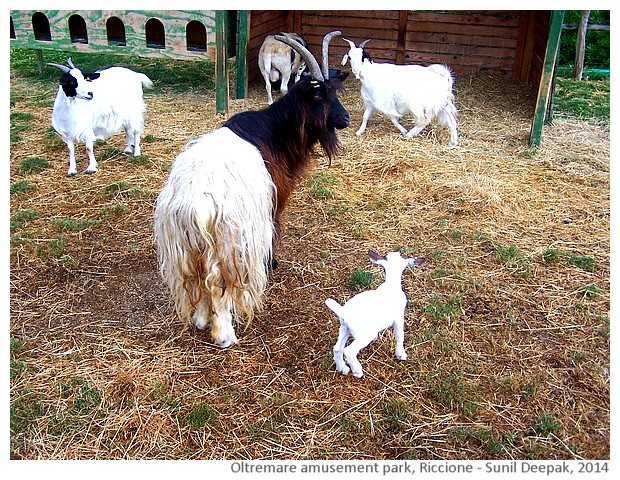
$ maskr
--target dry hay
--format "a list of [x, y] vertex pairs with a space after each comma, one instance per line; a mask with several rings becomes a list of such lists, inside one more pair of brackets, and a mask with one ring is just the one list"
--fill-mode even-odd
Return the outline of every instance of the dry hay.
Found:
[[[167, 167], [189, 138], [217, 127], [225, 117], [214, 115], [213, 97], [148, 93], [146, 131], [155, 138], [143, 144], [144, 162], [132, 163], [119, 152], [101, 160], [98, 174], [66, 179], [65, 146], [48, 140], [49, 108], [32, 108], [33, 98], [53, 98], [53, 91], [27, 93], [27, 86], [12, 82], [12, 91], [21, 95], [13, 110], [32, 111], [36, 126], [11, 147], [11, 183], [26, 179], [37, 189], [11, 198], [11, 214], [35, 209], [39, 216], [11, 233], [11, 338], [25, 342], [12, 353], [12, 457], [32, 459], [180, 458], [225, 459], [444, 459], [609, 458], [609, 133], [581, 122], [561, 121], [545, 128], [542, 147], [536, 151], [527, 148], [533, 99], [528, 88], [504, 78], [478, 75], [457, 79], [460, 143], [448, 148], [446, 130], [430, 127], [414, 140], [404, 139], [386, 118], [376, 113], [362, 139], [354, 136], [363, 112], [357, 82], [350, 80], [341, 99], [352, 115], [352, 126], [340, 133], [343, 149], [330, 167], [320, 152], [308, 183], [301, 183], [286, 212], [278, 268], [272, 275], [264, 309], [247, 328], [239, 327], [240, 344], [224, 352], [209, 343], [208, 334], [180, 325], [158, 276], [152, 237], [152, 204], [167, 175]], [[397, 248], [430, 258], [425, 267], [404, 273], [404, 286], [409, 298], [406, 329], [407, 362], [394, 361], [392, 332], [387, 332], [360, 354], [366, 376], [360, 380], [335, 373], [330, 350], [337, 336], [337, 320], [322, 304], [327, 295], [343, 301], [355, 293], [345, 283], [354, 268], [374, 269], [364, 256], [369, 248], [382, 252]], [[255, 87], [247, 100], [232, 101], [232, 112], [265, 106], [264, 89]], [[20, 161], [33, 155], [47, 158], [52, 166], [41, 173], [23, 174]], [[98, 220], [98, 225], [78, 231], [63, 230], [53, 219]], [[119, 135], [95, 149], [99, 159], [106, 149], [123, 150], [123, 137]], [[596, 259], [592, 271], [567, 262], [569, 255]], [[312, 182], [327, 182], [323, 196], [312, 192]], [[512, 247], [515, 257], [501, 261], [498, 251]], [[558, 261], [545, 261], [550, 249], [562, 255]], [[585, 285], [596, 285], [597, 295], [587, 295]], [[454, 307], [448, 314], [432, 313], [446, 305]]]

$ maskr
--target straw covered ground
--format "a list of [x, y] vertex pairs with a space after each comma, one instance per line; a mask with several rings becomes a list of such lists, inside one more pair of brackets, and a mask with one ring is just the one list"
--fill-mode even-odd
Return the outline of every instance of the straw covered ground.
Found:
[[[26, 113], [31, 126], [11, 146], [11, 382], [11, 458], [20, 459], [604, 459], [610, 457], [609, 362], [610, 141], [608, 129], [578, 121], [558, 120], [544, 129], [543, 144], [538, 150], [527, 147], [534, 100], [532, 90], [507, 78], [479, 74], [458, 76], [456, 86], [460, 139], [458, 147], [447, 147], [448, 133], [443, 127], [430, 127], [414, 140], [403, 139], [385, 116], [376, 113], [362, 139], [355, 136], [363, 111], [358, 81], [350, 77], [341, 98], [353, 118], [351, 126], [339, 133], [343, 149], [330, 166], [321, 153], [287, 206], [278, 267], [271, 275], [264, 308], [247, 328], [238, 326], [239, 344], [223, 352], [209, 343], [209, 334], [181, 325], [158, 275], [152, 232], [153, 205], [171, 163], [189, 138], [216, 128], [225, 118], [215, 115], [214, 96], [147, 90], [146, 134], [140, 159], [123, 155], [124, 139], [120, 134], [95, 147], [100, 169], [96, 175], [85, 175], [84, 146], [78, 146], [78, 177], [66, 178], [66, 146], [48, 130], [55, 85], [43, 90], [15, 77], [11, 79], [12, 111]], [[339, 321], [323, 304], [328, 296], [343, 302], [359, 290], [347, 284], [352, 271], [363, 268], [382, 280], [382, 272], [366, 259], [369, 248], [382, 253], [396, 249], [429, 259], [423, 266], [403, 273], [403, 287], [409, 298], [406, 321], [407, 362], [394, 359], [392, 330], [386, 331], [359, 356], [365, 372], [363, 380], [337, 373], [331, 356]], [[266, 106], [263, 87], [252, 88], [248, 99], [232, 101], [231, 113]], [[26, 168], [33, 156], [44, 162], [41, 168]]]

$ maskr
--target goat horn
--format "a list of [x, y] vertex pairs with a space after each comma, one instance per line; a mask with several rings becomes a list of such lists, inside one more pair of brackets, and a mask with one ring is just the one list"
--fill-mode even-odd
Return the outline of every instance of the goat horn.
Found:
[[352, 48], [356, 48], [355, 43], [348, 39], [343, 37], [342, 39], [348, 43], [351, 49]]
[[340, 31], [333, 31], [326, 34], [323, 39], [322, 46], [322, 60], [323, 74], [325, 79], [329, 79], [328, 51], [330, 41], [334, 36], [338, 36], [342, 35]]
[[76, 68], [73, 63], [70, 57], [67, 58], [67, 63], [72, 69], [75, 68]]
[[63, 65], [58, 64], [54, 63], [45, 63], [48, 65], [56, 67], [63, 71], [64, 73], [68, 73], [71, 69]]
[[310, 74], [316, 79], [320, 81], [324, 81], [325, 79], [321, 72], [321, 70], [316, 60], [309, 50], [302, 45], [298, 42], [294, 40], [287, 36], [275, 35], [274, 38], [290, 46], [300, 54], [302, 58], [306, 63], [310, 71]]
[[371, 39], [367, 39], [360, 43], [358, 48], [363, 48], [370, 40]]

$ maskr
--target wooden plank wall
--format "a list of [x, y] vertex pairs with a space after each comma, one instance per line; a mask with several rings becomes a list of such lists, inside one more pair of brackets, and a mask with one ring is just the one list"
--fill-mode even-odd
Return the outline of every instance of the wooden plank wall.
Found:
[[414, 12], [409, 13], [405, 59], [405, 63], [445, 63], [456, 72], [486, 70], [501, 74], [511, 73], [514, 66], [519, 28], [519, 12], [502, 11], [498, 12], [448, 12], [444, 13]]
[[[348, 10], [305, 11], [283, 12], [262, 11], [257, 14], [263, 21], [256, 24], [261, 27], [260, 34], [251, 29], [251, 45], [256, 45], [256, 55], [249, 57], [249, 69], [258, 72], [257, 53], [264, 36], [286, 28], [301, 33], [308, 43], [311, 51], [318, 55], [321, 50], [321, 41], [326, 32], [340, 29], [343, 36], [357, 43], [370, 38], [366, 48], [375, 61], [405, 64], [415, 63], [427, 65], [431, 63], [446, 63], [454, 72], [488, 71], [495, 74], [509, 75], [529, 83], [536, 83], [540, 77], [541, 63], [545, 50], [549, 17], [549, 11], [454, 11], [446, 12], [379, 10], [368, 11]], [[348, 49], [346, 43], [336, 37], [330, 47], [330, 66], [337, 66]], [[250, 71], [250, 81], [256, 78]]]

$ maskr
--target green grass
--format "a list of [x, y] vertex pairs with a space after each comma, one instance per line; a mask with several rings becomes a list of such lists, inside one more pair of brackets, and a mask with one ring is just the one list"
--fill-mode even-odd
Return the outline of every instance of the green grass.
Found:
[[496, 254], [499, 260], [512, 270], [513, 274], [519, 277], [524, 278], [528, 277], [531, 273], [531, 265], [530, 258], [523, 253], [516, 245], [512, 244], [507, 247], [501, 246], [496, 246]]
[[10, 409], [10, 429], [12, 434], [16, 434], [23, 433], [35, 425], [36, 421], [43, 413], [43, 407], [40, 399], [35, 393], [25, 390], [11, 400]]
[[554, 94], [555, 115], [562, 117], [567, 117], [596, 122], [609, 125], [610, 120], [610, 76], [606, 74], [599, 74], [586, 71], [583, 81], [576, 81], [566, 77], [571, 75], [566, 69], [560, 69], [559, 74], [556, 79], [556, 84]]
[[10, 227], [11, 231], [14, 230], [25, 228], [29, 222], [33, 221], [39, 218], [40, 215], [38, 211], [29, 209], [24, 209], [18, 211], [10, 217]]
[[58, 259], [61, 258], [65, 250], [65, 245], [63, 239], [54, 239], [37, 246], [36, 249], [36, 254], [40, 259], [54, 258]]
[[49, 162], [47, 159], [39, 157], [31, 157], [24, 159], [21, 163], [21, 170], [25, 173], [30, 174], [34, 173], [38, 173], [44, 170], [50, 166]]
[[10, 195], [18, 195], [27, 193], [32, 191], [36, 189], [36, 186], [25, 180], [15, 182], [10, 185]]
[[[491, 455], [499, 455], [505, 448], [502, 436], [492, 428], [459, 427], [450, 431], [449, 436], [455, 439], [459, 445], [465, 446], [467, 443], [472, 442], [482, 447]], [[509, 442], [513, 438], [514, 434], [505, 436]]]
[[207, 426], [213, 426], [217, 420], [217, 413], [210, 407], [202, 403], [197, 403], [192, 409], [183, 419], [185, 424], [192, 430], [199, 430], [203, 429]]
[[125, 191], [129, 189], [129, 185], [127, 182], [123, 181], [118, 181], [120, 182], [116, 182], [106, 185], [104, 188], [104, 193], [109, 194], [113, 194], [118, 192]]
[[448, 320], [454, 316], [457, 316], [460, 312], [462, 307], [461, 304], [461, 297], [457, 295], [445, 295], [437, 293], [430, 297], [428, 301], [422, 306], [422, 312], [430, 315], [435, 321], [443, 321]]
[[405, 424], [409, 416], [410, 406], [403, 398], [391, 396], [385, 400], [382, 405], [382, 413], [387, 422], [392, 426], [398, 428], [402, 428]]
[[567, 262], [570, 265], [575, 266], [589, 272], [595, 271], [594, 270], [596, 263], [594, 258], [589, 256], [570, 256]]
[[577, 290], [577, 292], [581, 295], [586, 298], [590, 298], [601, 294], [602, 293], [600, 289], [594, 284], [585, 284], [580, 286]]
[[467, 415], [473, 415], [476, 409], [474, 391], [466, 382], [461, 372], [446, 374], [442, 372], [435, 372], [434, 376], [429, 375], [428, 382], [429, 393], [436, 401], [444, 407], [453, 411], [459, 411]]
[[547, 413], [543, 413], [537, 417], [532, 428], [537, 436], [548, 436], [556, 431], [559, 427], [558, 423], [553, 416]]
[[77, 219], [71, 218], [65, 218], [63, 219], [52, 219], [51, 224], [57, 228], [69, 231], [73, 231], [76, 232], [84, 230], [100, 224], [100, 222], [96, 220]]
[[556, 249], [546, 249], [542, 252], [541, 256], [543, 263], [557, 263], [561, 262], [565, 258], [566, 254], [560, 250]]
[[127, 210], [127, 205], [123, 204], [119, 204], [105, 207], [101, 210], [101, 214], [102, 218], [107, 220], [113, 217], [117, 216], [121, 214]]
[[23, 350], [25, 343], [23, 340], [11, 337], [10, 340], [10, 380], [13, 380], [18, 377], [27, 370], [27, 362], [26, 362], [15, 357]]
[[334, 197], [334, 192], [332, 187], [336, 184], [336, 178], [330, 173], [322, 171], [318, 171], [308, 178], [307, 183], [309, 190], [309, 195], [315, 199], [328, 199]]
[[430, 275], [431, 278], [437, 285], [442, 286], [449, 282], [460, 284], [464, 283], [466, 280], [465, 276], [458, 270], [449, 269], [441, 268], [431, 270]]
[[354, 289], [361, 289], [370, 287], [374, 284], [376, 280], [376, 276], [374, 272], [360, 268], [356, 268], [350, 275], [347, 280], [347, 287]]
[[585, 255], [577, 255], [557, 249], [545, 249], [541, 255], [541, 260], [543, 264], [559, 264], [565, 266], [573, 266], [589, 272], [594, 272], [596, 265], [596, 260], [594, 257]]
[[[193, 92], [203, 94], [213, 94], [214, 88], [214, 63], [210, 61], [176, 61], [172, 60], [139, 58], [134, 56], [90, 53], [72, 52], [69, 56], [66, 52], [43, 50], [44, 62], [65, 64], [68, 56], [72, 58], [73, 63], [84, 72], [90, 72], [113, 65], [125, 66], [144, 73], [152, 79], [155, 87], [145, 93], [159, 89], [169, 89], [176, 93]], [[19, 71], [21, 77], [28, 79], [45, 88], [56, 88], [60, 72], [56, 67], [45, 66], [43, 73], [39, 74], [35, 50], [20, 48], [10, 48], [10, 67], [12, 71]]]
[[14, 143], [21, 140], [21, 133], [30, 129], [30, 122], [34, 117], [34, 115], [30, 113], [18, 112], [10, 112], [10, 143]]

